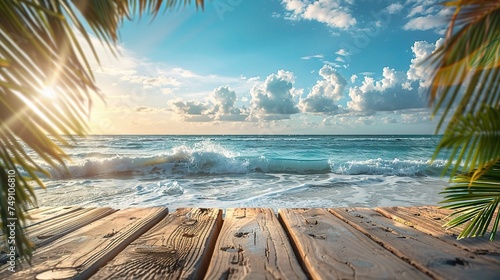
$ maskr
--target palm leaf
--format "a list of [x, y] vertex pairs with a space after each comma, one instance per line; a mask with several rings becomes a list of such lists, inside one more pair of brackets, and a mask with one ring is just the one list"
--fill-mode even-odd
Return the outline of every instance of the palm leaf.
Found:
[[[482, 170], [500, 160], [500, 131], [500, 122], [490, 120], [500, 120], [500, 109], [496, 109], [491, 107], [485, 107], [483, 111], [473, 114], [469, 113], [468, 115], [459, 117], [452, 125], [448, 126], [436, 150], [436, 153], [444, 149], [451, 150], [454, 161], [449, 160], [446, 167], [453, 165], [452, 172], [452, 177], [459, 171], [476, 174], [480, 174]], [[474, 174], [471, 179], [475, 178]]]
[[498, 212], [500, 208], [500, 161], [498, 161], [487, 171], [471, 183], [471, 174], [458, 176], [453, 180], [453, 184], [445, 189], [442, 193], [446, 195], [445, 200], [440, 203], [449, 204], [443, 207], [456, 210], [450, 217], [454, 217], [444, 225], [450, 228], [466, 224], [458, 238], [482, 236], [486, 233], [491, 222], [493, 222], [490, 236], [490, 240], [494, 240], [495, 235], [498, 228], [500, 216]]
[[429, 60], [434, 69], [430, 90], [430, 102], [435, 105], [434, 115], [442, 109], [443, 112], [436, 131], [440, 130], [449, 115], [449, 122], [434, 155], [434, 160], [440, 152], [447, 150], [450, 154], [446, 168], [451, 170], [452, 184], [443, 191], [445, 208], [454, 209], [453, 219], [445, 225], [451, 227], [465, 225], [459, 238], [485, 235], [489, 225], [493, 223], [490, 237], [492, 241], [498, 228], [499, 218], [498, 211], [500, 199], [500, 122], [500, 2], [484, 0], [447, 1], [444, 5], [455, 9], [445, 40], [444, 44], [431, 55]]
[[[25, 151], [30, 150], [51, 167], [56, 168], [64, 168], [68, 157], [58, 145], [67, 145], [69, 142], [60, 135], [85, 135], [87, 131], [87, 122], [93, 98], [100, 97], [88, 59], [77, 37], [77, 33], [82, 34], [85, 43], [91, 48], [94, 58], [99, 61], [88, 31], [84, 26], [88, 26], [98, 39], [113, 50], [118, 38], [118, 29], [125, 18], [130, 19], [137, 15], [147, 14], [155, 16], [161, 11], [176, 8], [190, 4], [191, 0], [61, 0], [55, 1], [35, 0], [0, 1], [0, 183], [0, 202], [1, 228], [6, 238], [8, 218], [14, 218], [18, 224], [16, 228], [16, 248], [18, 256], [25, 256], [29, 261], [31, 247], [21, 227], [26, 218], [25, 211], [36, 205], [36, 198], [30, 181], [34, 181], [38, 186], [44, 187], [39, 175], [49, 173]], [[16, 174], [16, 195], [10, 195], [8, 181], [10, 173]], [[49, 99], [40, 94], [45, 87], [50, 87], [56, 94], [56, 98]], [[10, 196], [15, 198], [15, 211], [10, 214], [7, 202]], [[196, 7], [203, 8], [204, 0], [196, 0]], [[70, 136], [69, 141], [76, 141]]]

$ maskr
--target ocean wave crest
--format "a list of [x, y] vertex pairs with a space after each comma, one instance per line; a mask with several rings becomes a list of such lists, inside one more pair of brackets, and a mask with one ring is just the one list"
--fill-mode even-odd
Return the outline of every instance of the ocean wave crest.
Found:
[[120, 178], [152, 175], [166, 178], [173, 175], [207, 175], [230, 174], [267, 173], [302, 174], [323, 174], [330, 173], [346, 175], [376, 175], [399, 176], [438, 176], [445, 165], [445, 161], [436, 161], [432, 164], [427, 160], [412, 160], [396, 159], [388, 160], [379, 158], [360, 161], [339, 162], [334, 159], [301, 159], [281, 158], [276, 153], [258, 157], [245, 157], [210, 142], [202, 142], [191, 147], [183, 145], [175, 147], [168, 152], [156, 155], [123, 155], [91, 157], [76, 163], [70, 164], [65, 168], [48, 168], [50, 174], [53, 179], [88, 178]]

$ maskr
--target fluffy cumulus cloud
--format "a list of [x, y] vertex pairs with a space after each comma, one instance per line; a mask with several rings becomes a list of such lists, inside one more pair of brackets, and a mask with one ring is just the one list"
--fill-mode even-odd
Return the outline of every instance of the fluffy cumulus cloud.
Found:
[[248, 114], [247, 113], [245, 108], [238, 108], [234, 106], [237, 99], [236, 92], [230, 89], [230, 87], [226, 85], [227, 86], [221, 86], [213, 90], [205, 101], [201, 101], [193, 100], [185, 101], [178, 99], [172, 100], [168, 102], [168, 106], [171, 111], [181, 119], [185, 121], [195, 121], [199, 122], [212, 121], [244, 121]]
[[257, 85], [252, 88], [250, 92], [251, 94], [251, 107], [253, 115], [260, 116], [269, 117], [269, 115], [276, 115], [272, 118], [280, 117], [278, 118], [287, 118], [289, 115], [298, 113], [299, 111], [293, 99], [296, 91], [293, 86], [295, 78], [291, 72], [279, 70], [278, 73], [269, 75], [263, 84]]
[[378, 80], [369, 76], [365, 76], [361, 86], [354, 86], [349, 89], [349, 96], [352, 100], [347, 103], [349, 109], [356, 111], [393, 111], [407, 109], [413, 109], [424, 108], [427, 104], [426, 93], [430, 84], [431, 72], [423, 62], [442, 44], [443, 40], [439, 39], [434, 43], [429, 43], [425, 41], [418, 41], [411, 47], [414, 56], [406, 73], [386, 67], [383, 70], [382, 79]]
[[[427, 89], [429, 85], [430, 73], [422, 62], [443, 43], [441, 39], [433, 43], [418, 40], [411, 48], [414, 55], [406, 71], [397, 71], [389, 67], [384, 67], [379, 78], [373, 73], [368, 72], [355, 74], [346, 79], [333, 67], [325, 63], [318, 73], [320, 77], [305, 96], [295, 86], [295, 77], [292, 72], [281, 70], [268, 76], [265, 80], [255, 79], [251, 89], [243, 90], [237, 89], [233, 91], [229, 85], [217, 87], [200, 99], [185, 100], [177, 99], [169, 101], [169, 111], [183, 121], [198, 122], [223, 122], [234, 121], [258, 124], [278, 124], [287, 125], [287, 122], [274, 122], [280, 120], [291, 119], [292, 123], [303, 117], [307, 120], [317, 120], [316, 124], [325, 127], [336, 126], [350, 124], [354, 127], [361, 124], [367, 125], [376, 124], [419, 124], [429, 121], [424, 110], [427, 106]], [[135, 108], [139, 112], [148, 112], [150, 108]], [[238, 97], [236, 91], [248, 96]]]
[[349, 7], [353, 4], [353, 0], [283, 0], [282, 3], [289, 12], [287, 16], [288, 19], [297, 20], [302, 19], [318, 21], [334, 28], [346, 29], [355, 25], [357, 20], [353, 16]]
[[426, 59], [438, 48], [442, 45], [444, 39], [438, 39], [434, 44], [423, 41], [419, 41], [415, 42], [411, 49], [414, 53], [414, 57], [411, 61], [410, 69], [407, 72], [407, 78], [409, 81], [404, 86], [410, 89], [412, 87], [411, 84], [413, 82], [418, 82], [419, 87], [425, 88], [430, 85], [431, 72], [428, 67], [425, 63]]
[[236, 108], [235, 103], [237, 99], [236, 92], [231, 90], [229, 86], [225, 85], [217, 88], [213, 90], [209, 96], [209, 100], [213, 105], [210, 114], [213, 114], [213, 120], [232, 121], [240, 121], [246, 119], [246, 113], [244, 108]]
[[[295, 76], [290, 72], [282, 70], [268, 76], [265, 81], [254, 85], [250, 90], [250, 107], [246, 108], [243, 106], [237, 107], [235, 104], [238, 98], [235, 91], [231, 90], [229, 86], [220, 86], [214, 89], [203, 101], [195, 100], [187, 100], [176, 99], [168, 102], [168, 108], [180, 119], [184, 121], [194, 121], [198, 122], [215, 121], [241, 121], [276, 120], [289, 119], [291, 114], [295, 114], [300, 112], [296, 101], [301, 93], [303, 92], [294, 88]], [[322, 70], [324, 77], [328, 77], [328, 70]]]
[[345, 86], [347, 85], [347, 81], [329, 65], [325, 65], [320, 69], [319, 74], [323, 79], [318, 81], [313, 87], [307, 97], [299, 102], [300, 111], [312, 113], [320, 113], [331, 114], [339, 111], [339, 107], [336, 103], [343, 97]]
[[348, 108], [355, 111], [392, 111], [413, 108], [420, 108], [426, 106], [425, 96], [416, 89], [407, 89], [402, 86], [406, 82], [405, 73], [396, 71], [386, 66], [383, 70], [383, 78], [380, 80], [375, 80], [374, 78], [365, 76], [361, 86], [356, 86], [349, 89], [349, 96], [352, 100], [348, 102]]

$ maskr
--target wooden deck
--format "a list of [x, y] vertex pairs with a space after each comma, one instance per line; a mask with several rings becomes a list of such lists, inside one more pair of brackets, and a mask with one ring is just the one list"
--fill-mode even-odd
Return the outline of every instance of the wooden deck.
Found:
[[433, 207], [344, 208], [324, 209], [280, 209], [277, 216], [271, 209], [251, 208], [227, 209], [224, 216], [221, 209], [183, 208], [169, 214], [167, 208], [136, 208], [126, 209], [61, 207], [33, 209], [29, 212], [32, 218], [26, 229], [35, 247], [32, 266], [17, 264], [14, 273], [7, 269], [7, 264], [0, 265], [0, 279], [243, 279], [500, 279], [500, 241], [490, 242], [485, 238], [455, 240], [459, 229], [445, 230], [440, 226], [449, 212]]

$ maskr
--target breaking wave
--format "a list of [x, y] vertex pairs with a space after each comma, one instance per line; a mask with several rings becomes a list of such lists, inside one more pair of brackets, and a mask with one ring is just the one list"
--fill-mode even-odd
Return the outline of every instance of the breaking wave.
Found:
[[360, 175], [415, 176], [438, 176], [441, 172], [445, 162], [437, 161], [430, 165], [430, 161], [397, 159], [387, 160], [381, 158], [358, 161], [339, 162], [334, 159], [303, 159], [283, 158], [275, 156], [245, 157], [216, 145], [208, 144], [204, 144], [191, 147], [182, 145], [174, 148], [166, 153], [155, 155], [139, 155], [135, 156], [129, 155], [100, 155], [95, 153], [77, 163], [68, 164], [67, 168], [49, 169], [52, 179], [87, 178], [118, 178], [126, 176], [136, 176], [159, 175], [165, 177], [175, 175], [205, 175], [228, 174], [266, 173], [303, 174], [325, 174], [330, 173], [348, 175]]

